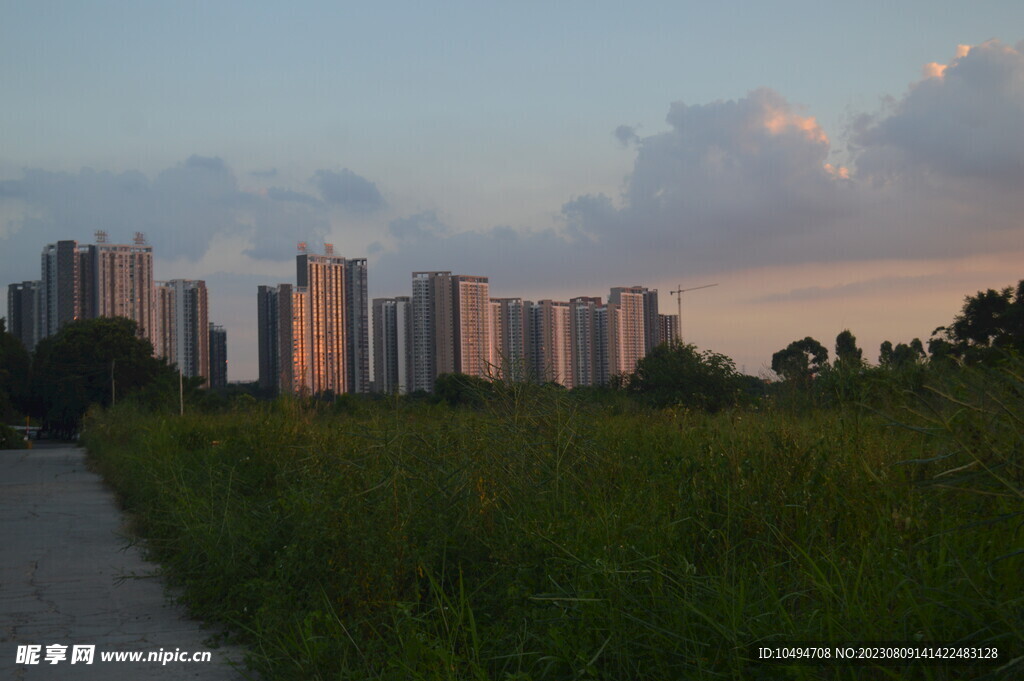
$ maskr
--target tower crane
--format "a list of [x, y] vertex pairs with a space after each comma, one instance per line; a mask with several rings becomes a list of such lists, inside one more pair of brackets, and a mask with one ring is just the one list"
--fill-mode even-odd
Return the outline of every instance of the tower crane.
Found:
[[677, 296], [677, 322], [679, 330], [679, 342], [682, 343], [682, 331], [681, 310], [682, 294], [686, 292], [698, 290], [716, 286], [719, 285], [716, 283], [683, 289], [681, 285], [677, 285], [677, 289], [668, 291], [670, 294]]

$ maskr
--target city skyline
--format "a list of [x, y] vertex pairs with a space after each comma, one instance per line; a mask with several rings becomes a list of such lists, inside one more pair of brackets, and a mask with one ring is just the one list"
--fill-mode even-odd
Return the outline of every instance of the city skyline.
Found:
[[489, 276], [492, 294], [567, 301], [608, 287], [639, 282], [662, 293], [659, 313], [676, 313], [669, 289], [719, 286], [684, 294], [679, 332], [684, 341], [731, 356], [746, 374], [766, 372], [772, 353], [809, 334], [830, 347], [838, 332], [850, 328], [872, 362], [882, 341], [906, 342], [952, 320], [967, 294], [1016, 282], [1024, 255], [1024, 131], [1024, 37], [1004, 28], [1024, 25], [1024, 6], [1014, 2], [824, 5], [793, 0], [764, 6], [646, 2], [625, 11], [606, 3], [486, 8], [453, 2], [429, 9], [400, 1], [361, 9], [307, 1], [285, 10], [259, 1], [245, 7], [99, 2], [9, 5], [0, 11], [0, 82], [7, 96], [0, 117], [0, 272], [8, 283], [36, 280], [39, 246], [106, 230], [122, 239], [143, 230], [155, 246], [155, 271], [207, 282], [211, 305], [228, 334], [231, 380], [255, 380], [259, 370], [251, 291], [261, 283], [290, 280], [294, 242], [335, 243], [340, 253], [361, 254], [370, 270], [367, 298], [402, 296], [411, 271], [469, 272]]
[[[134, 323], [137, 335], [149, 343], [154, 355], [177, 367], [183, 376], [205, 378], [210, 386], [215, 373], [218, 385], [226, 385], [227, 357], [226, 330], [210, 323], [206, 281], [178, 279], [159, 281], [154, 279], [153, 250], [142, 232], [136, 232], [130, 244], [111, 243], [107, 231], [97, 230], [94, 234], [97, 243], [84, 244], [72, 239], [63, 239], [42, 246], [37, 279], [7, 283], [8, 331], [17, 337], [30, 352], [42, 341], [57, 334], [68, 323], [106, 317], [123, 317]], [[211, 346], [218, 345], [216, 358], [211, 358]]]

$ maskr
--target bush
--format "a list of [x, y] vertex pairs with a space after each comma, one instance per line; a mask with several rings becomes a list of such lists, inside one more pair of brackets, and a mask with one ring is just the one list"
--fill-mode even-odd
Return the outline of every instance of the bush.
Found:
[[638, 362], [635, 373], [628, 379], [628, 390], [649, 404], [658, 407], [680, 406], [701, 409], [714, 412], [737, 403], [749, 387], [735, 368], [733, 361], [726, 356], [709, 351], [699, 352], [695, 346], [686, 344], [662, 344]]
[[0, 424], [0, 449], [23, 449], [28, 446], [23, 436], [17, 431], [5, 425]]

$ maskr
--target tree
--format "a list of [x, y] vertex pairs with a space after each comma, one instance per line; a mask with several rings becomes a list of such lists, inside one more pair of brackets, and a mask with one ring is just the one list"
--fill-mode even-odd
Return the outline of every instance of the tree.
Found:
[[715, 411], [736, 403], [746, 387], [732, 360], [727, 356], [709, 351], [699, 352], [695, 346], [687, 344], [661, 344], [639, 361], [635, 372], [628, 380], [627, 389], [652, 405], [660, 407], [679, 405]]
[[998, 292], [992, 289], [966, 297], [961, 313], [955, 317], [950, 326], [936, 329], [930, 342], [949, 354], [970, 363], [981, 363], [995, 359], [1008, 350], [1024, 353], [1024, 280], [1020, 280], [1016, 287], [1007, 287]]
[[837, 368], [858, 369], [863, 368], [862, 350], [856, 345], [856, 337], [847, 329], [837, 335], [835, 345], [836, 358], [835, 363]]
[[436, 396], [454, 406], [460, 405], [479, 406], [483, 404], [487, 396], [491, 394], [492, 387], [490, 382], [482, 378], [461, 373], [445, 373], [438, 376], [435, 380], [435, 387], [434, 391]]
[[150, 342], [137, 336], [135, 322], [124, 318], [98, 318], [68, 323], [55, 335], [41, 341], [36, 348], [34, 363], [34, 386], [45, 428], [61, 436], [71, 436], [77, 431], [82, 417], [92, 403], [106, 406], [144, 388], [160, 384], [177, 390], [177, 374], [166, 362], [155, 358]]
[[897, 369], [922, 363], [928, 358], [921, 339], [915, 338], [909, 344], [899, 343], [894, 347], [890, 341], [884, 341], [881, 345], [880, 350], [879, 363], [881, 367], [889, 369]]
[[807, 385], [824, 369], [828, 366], [828, 351], [820, 342], [808, 336], [801, 340], [795, 341], [785, 348], [773, 354], [771, 367], [773, 371], [787, 381], [803, 385]]
[[6, 331], [5, 319], [0, 318], [0, 421], [16, 418], [18, 412], [26, 412], [31, 361], [30, 356], [19, 339]]

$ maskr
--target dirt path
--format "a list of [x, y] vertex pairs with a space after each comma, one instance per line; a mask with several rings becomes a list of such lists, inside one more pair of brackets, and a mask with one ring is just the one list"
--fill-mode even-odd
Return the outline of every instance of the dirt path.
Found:
[[[213, 633], [187, 617], [183, 609], [167, 601], [163, 583], [154, 576], [156, 566], [143, 560], [137, 547], [126, 548], [121, 512], [99, 476], [86, 470], [82, 448], [43, 445], [32, 450], [0, 451], [0, 679], [64, 679], [72, 681], [111, 679], [198, 679], [216, 681], [232, 681], [248, 678], [228, 664], [229, 659], [242, 660], [238, 649], [214, 648], [207, 641]], [[102, 661], [103, 654], [141, 652], [144, 659], [152, 651], [169, 661]], [[76, 646], [95, 646], [92, 664], [73, 660]], [[211, 661], [176, 661], [168, 656], [209, 652]], [[38, 646], [38, 664], [27, 664], [17, 658], [32, 651], [23, 646]], [[60, 657], [61, 651], [66, 658], [50, 664], [46, 655]], [[88, 647], [78, 649], [78, 655], [88, 654]]]

